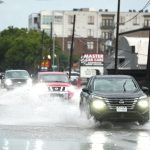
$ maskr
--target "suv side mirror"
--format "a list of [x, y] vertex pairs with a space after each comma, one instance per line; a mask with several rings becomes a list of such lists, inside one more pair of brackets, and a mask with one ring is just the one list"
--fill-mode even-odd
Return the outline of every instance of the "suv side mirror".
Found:
[[148, 93], [149, 89], [148, 87], [142, 86], [142, 90], [146, 93]]
[[82, 89], [82, 91], [88, 93], [89, 92], [88, 87], [87, 89], [86, 87]]

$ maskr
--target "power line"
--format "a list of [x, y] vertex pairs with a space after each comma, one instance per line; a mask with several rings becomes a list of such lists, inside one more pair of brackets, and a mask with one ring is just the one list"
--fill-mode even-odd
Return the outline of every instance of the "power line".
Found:
[[141, 13], [143, 12], [143, 10], [147, 8], [150, 4], [150, 0], [148, 0], [148, 1], [140, 11], [139, 9], [139, 12], [134, 16], [128, 20], [123, 23], [123, 24], [127, 23], [131, 21], [135, 18]]
[[149, 3], [150, 5], [150, 0], [145, 4], [145, 5], [142, 10], [144, 10], [147, 6], [148, 8]]

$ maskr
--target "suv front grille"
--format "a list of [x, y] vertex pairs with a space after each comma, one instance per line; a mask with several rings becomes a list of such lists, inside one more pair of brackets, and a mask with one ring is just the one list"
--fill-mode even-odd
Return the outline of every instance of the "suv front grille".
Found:
[[48, 87], [49, 91], [62, 91], [60, 92], [65, 91], [65, 87], [52, 87], [50, 86]]
[[115, 110], [117, 106], [126, 106], [128, 110], [133, 110], [137, 101], [136, 99], [132, 98], [107, 98], [106, 102], [108, 107], [109, 107], [109, 109]]

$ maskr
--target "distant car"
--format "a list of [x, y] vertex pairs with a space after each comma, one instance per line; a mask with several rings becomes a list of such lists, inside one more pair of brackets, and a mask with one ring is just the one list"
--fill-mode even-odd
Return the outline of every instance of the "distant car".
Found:
[[[70, 76], [70, 80], [73, 85], [77, 85], [78, 80], [80, 76], [80, 73], [78, 72], [72, 71]], [[68, 76], [69, 76], [69, 72], [66, 72]]]
[[3, 76], [4, 78], [4, 72], [0, 72], [0, 87], [2, 87], [1, 83], [2, 81]]
[[0, 72], [0, 78], [1, 80], [4, 75], [4, 72]]
[[93, 116], [95, 120], [102, 122], [105, 121], [137, 121], [141, 124], [143, 124], [149, 120], [149, 101], [147, 95], [142, 91], [144, 90], [145, 91], [149, 89], [145, 87], [141, 89], [136, 81], [132, 76], [124, 75], [100, 75], [98, 76], [94, 76], [90, 78], [88, 82], [86, 87], [82, 89], [82, 91], [80, 95], [80, 109], [82, 113], [84, 112], [87, 116], [89, 118]]
[[6, 70], [2, 78], [1, 85], [2, 87], [7, 89], [8, 90], [15, 89], [13, 88], [19, 87], [25, 85], [30, 86], [28, 87], [32, 86], [32, 80], [28, 72], [29, 71], [23, 70]]
[[[38, 74], [37, 79], [38, 83], [43, 83], [45, 84], [47, 88], [46, 90], [50, 96], [54, 97], [58, 97], [64, 99], [71, 99], [73, 97], [74, 93], [72, 84], [70, 82], [68, 77], [66, 73], [62, 72], [38, 72]], [[41, 90], [43, 90], [42, 88]]]

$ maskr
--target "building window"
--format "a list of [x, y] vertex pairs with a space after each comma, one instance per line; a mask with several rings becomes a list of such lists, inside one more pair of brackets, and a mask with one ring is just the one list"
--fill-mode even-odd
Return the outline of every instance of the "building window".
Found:
[[106, 40], [107, 40], [110, 39], [108, 40], [112, 39], [112, 33], [110, 32], [102, 32], [102, 38]]
[[123, 29], [120, 29], [120, 33], [125, 32], [127, 30]]
[[69, 24], [73, 24], [73, 17], [74, 16], [70, 15], [68, 17], [68, 22]]
[[29, 18], [29, 25], [32, 25], [32, 18]]
[[118, 59], [119, 65], [123, 65], [125, 62], [125, 58], [120, 58]]
[[102, 19], [102, 25], [104, 26], [108, 26], [109, 24], [109, 20], [107, 19]]
[[137, 17], [136, 16], [133, 20], [133, 25], [139, 25], [139, 18]]
[[113, 27], [114, 26], [114, 22], [113, 19], [102, 19], [102, 27]]
[[68, 32], [68, 36], [72, 36], [73, 33], [73, 29], [69, 29]]
[[70, 50], [71, 48], [71, 41], [67, 41], [67, 49]]
[[89, 50], [93, 50], [94, 48], [94, 42], [87, 42], [87, 49]]
[[144, 25], [145, 27], [149, 27], [150, 25], [150, 18], [145, 18], [144, 21]]
[[92, 29], [88, 29], [87, 32], [87, 36], [89, 37], [93, 37], [94, 35], [94, 31]]
[[93, 25], [94, 23], [94, 16], [88, 16], [88, 24], [89, 24]]
[[125, 16], [120, 16], [119, 24], [120, 23], [122, 25], [126, 24], [125, 23]]
[[55, 23], [59, 24], [63, 22], [63, 16], [55, 16], [54, 21]]
[[38, 22], [38, 18], [36, 17], [34, 17], [34, 24], [37, 24]]
[[42, 24], [47, 25], [51, 24], [49, 23], [52, 22], [52, 17], [50, 16], [43, 15], [42, 18]]

